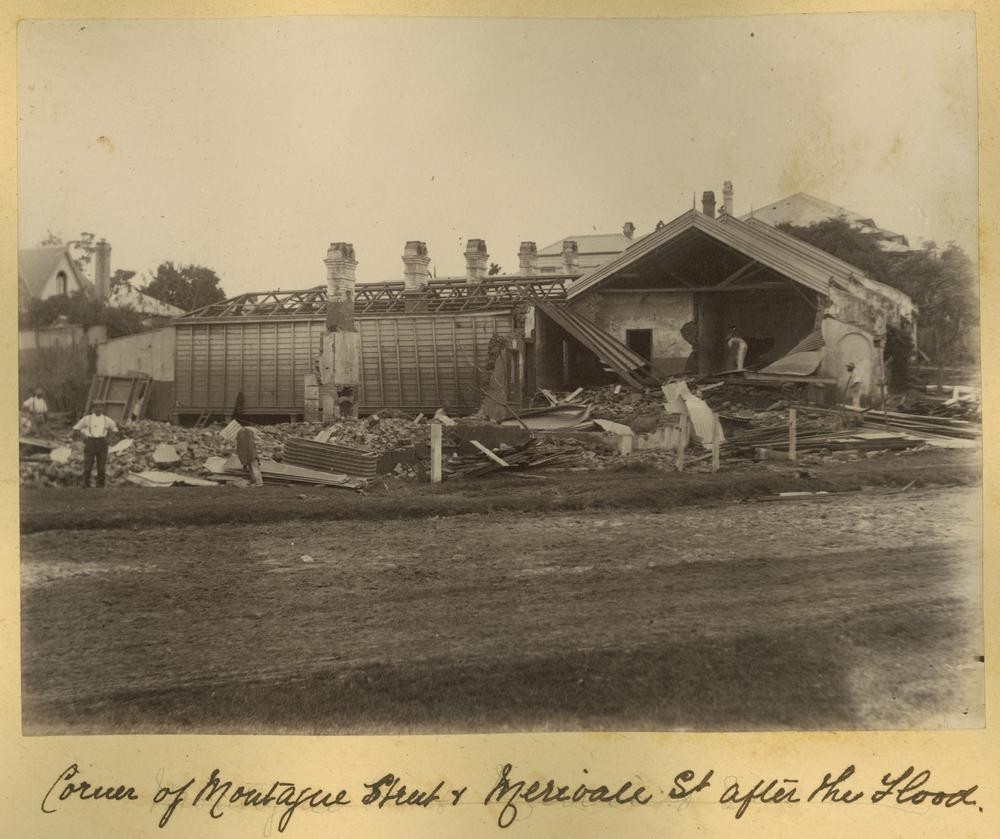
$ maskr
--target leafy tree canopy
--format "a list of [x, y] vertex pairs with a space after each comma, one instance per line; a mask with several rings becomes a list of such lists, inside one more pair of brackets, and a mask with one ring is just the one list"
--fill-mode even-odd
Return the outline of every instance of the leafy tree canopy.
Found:
[[145, 315], [128, 307], [112, 307], [101, 301], [97, 301], [80, 292], [75, 292], [72, 296], [58, 295], [41, 300], [35, 299], [31, 300], [26, 311], [19, 316], [20, 326], [26, 328], [40, 328], [52, 326], [61, 316], [65, 316], [68, 322], [88, 328], [95, 325], [103, 325], [108, 327], [108, 338], [116, 338], [142, 331]]
[[177, 306], [186, 311], [196, 309], [225, 299], [226, 295], [221, 287], [219, 278], [212, 269], [197, 265], [176, 265], [168, 260], [158, 267], [153, 278], [142, 290], [147, 294], [163, 302]]
[[962, 249], [952, 242], [941, 251], [933, 242], [907, 253], [886, 252], [879, 247], [877, 234], [860, 233], [842, 219], [831, 219], [808, 226], [779, 225], [780, 229], [858, 267], [870, 277], [909, 294], [918, 309], [920, 347], [940, 364], [948, 364], [961, 360], [966, 348], [965, 335], [979, 323], [978, 279], [972, 262]]

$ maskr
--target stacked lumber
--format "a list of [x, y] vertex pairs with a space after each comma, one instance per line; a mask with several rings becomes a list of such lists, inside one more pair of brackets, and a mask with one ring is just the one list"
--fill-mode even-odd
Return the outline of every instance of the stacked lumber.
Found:
[[511, 470], [523, 470], [541, 467], [571, 466], [580, 462], [579, 453], [573, 448], [559, 444], [545, 443], [533, 439], [519, 446], [501, 445], [495, 449], [463, 457], [456, 456], [450, 459], [444, 464], [443, 475], [445, 479], [461, 477], [479, 477], [493, 472]]
[[284, 463], [312, 469], [372, 479], [376, 475], [379, 457], [377, 453], [369, 450], [332, 443], [325, 443], [298, 437], [290, 437], [284, 442]]
[[[888, 411], [867, 410], [863, 414], [864, 427], [885, 429], [887, 428], [926, 438], [946, 438], [977, 439], [982, 436], [981, 425], [967, 420], [941, 416], [931, 416]], [[848, 409], [856, 413], [862, 413], [857, 409]]]

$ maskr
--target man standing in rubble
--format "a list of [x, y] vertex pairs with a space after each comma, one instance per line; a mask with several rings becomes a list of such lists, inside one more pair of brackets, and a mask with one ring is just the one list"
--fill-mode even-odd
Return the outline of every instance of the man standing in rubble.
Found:
[[235, 441], [237, 455], [245, 470], [249, 472], [254, 486], [259, 487], [263, 485], [259, 454], [257, 450], [255, 433], [251, 428], [244, 426], [238, 430]]
[[48, 406], [41, 388], [35, 388], [33, 395], [23, 402], [22, 408], [26, 412], [29, 423], [30, 433], [35, 434], [44, 434], [47, 428]]
[[737, 327], [734, 325], [729, 327], [726, 343], [726, 361], [724, 369], [727, 371], [743, 370], [748, 347], [747, 342], [737, 333]]
[[74, 436], [82, 436], [84, 441], [83, 487], [91, 487], [91, 476], [95, 462], [97, 469], [97, 488], [104, 488], [106, 483], [106, 467], [109, 443], [108, 436], [118, 432], [117, 423], [104, 413], [105, 407], [104, 402], [94, 402], [90, 413], [81, 418], [73, 427]]

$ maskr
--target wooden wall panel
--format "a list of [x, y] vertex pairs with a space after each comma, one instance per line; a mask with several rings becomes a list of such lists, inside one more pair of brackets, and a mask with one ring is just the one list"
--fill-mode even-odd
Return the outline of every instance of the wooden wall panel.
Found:
[[[512, 313], [472, 313], [448, 315], [413, 315], [359, 318], [360, 371], [359, 406], [365, 413], [387, 408], [426, 412], [441, 407], [459, 414], [477, 410], [488, 382], [487, 357], [492, 335], [510, 336], [513, 332]], [[246, 410], [298, 413], [304, 409], [304, 375], [314, 371], [326, 329], [323, 320], [253, 320], [248, 318], [233, 322], [177, 325], [175, 347], [175, 402], [180, 409], [230, 411], [242, 391]]]

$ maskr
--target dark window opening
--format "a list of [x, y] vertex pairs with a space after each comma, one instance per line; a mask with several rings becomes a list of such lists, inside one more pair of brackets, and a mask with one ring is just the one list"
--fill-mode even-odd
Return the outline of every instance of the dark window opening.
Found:
[[640, 329], [638, 330], [626, 330], [626, 343], [629, 348], [649, 362], [652, 358], [652, 329]]

